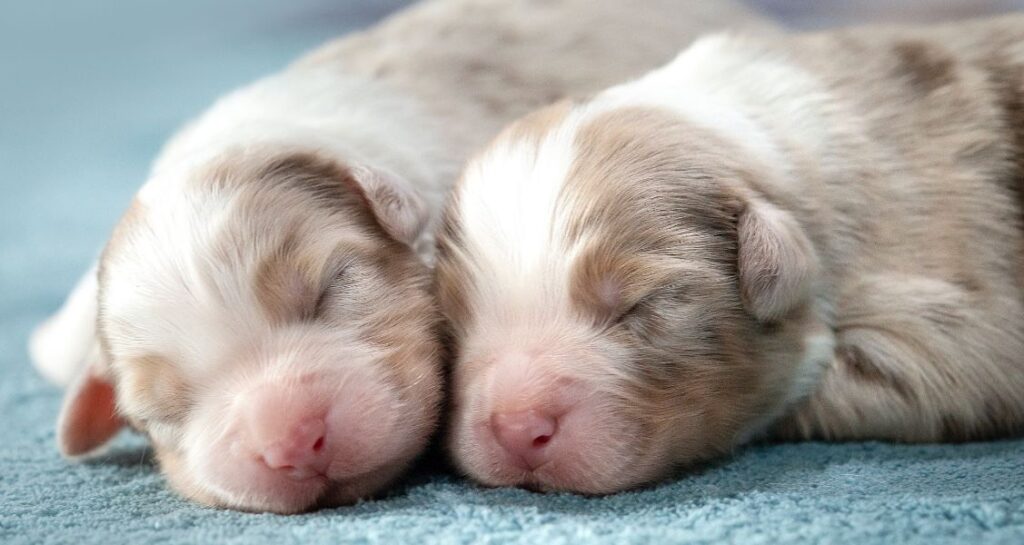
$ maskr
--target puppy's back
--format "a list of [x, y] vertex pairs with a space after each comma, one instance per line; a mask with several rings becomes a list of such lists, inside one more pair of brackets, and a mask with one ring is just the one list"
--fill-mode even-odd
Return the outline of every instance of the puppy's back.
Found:
[[[489, 139], [508, 121], [567, 96], [584, 96], [635, 77], [669, 60], [700, 34], [721, 30], [771, 30], [775, 25], [736, 1], [648, 0], [641, 7], [613, 0], [558, 0], [529, 3], [501, 0], [435, 0], [422, 3], [396, 15], [368, 31], [326, 45], [295, 63], [298, 68], [321, 64], [343, 66], [347, 71], [365, 74], [390, 83], [415, 95], [459, 128], [467, 153]], [[482, 59], [479, 51], [487, 51], [491, 55]]]

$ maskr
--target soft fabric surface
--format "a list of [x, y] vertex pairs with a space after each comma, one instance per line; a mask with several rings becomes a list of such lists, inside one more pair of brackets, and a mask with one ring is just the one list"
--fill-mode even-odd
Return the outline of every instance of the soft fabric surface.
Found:
[[326, 38], [368, 23], [400, 3], [368, 0], [341, 3], [324, 0], [180, 2], [99, 0], [87, 3], [23, 2], [6, 4], [0, 24], [0, 342], [0, 543], [304, 543], [618, 543], [947, 543], [1024, 543], [1024, 441], [935, 446], [801, 444], [747, 448], [735, 457], [650, 490], [600, 498], [483, 489], [436, 470], [419, 470], [389, 497], [351, 507], [289, 517], [247, 514], [195, 507], [170, 493], [157, 473], [141, 440], [126, 435], [104, 459], [80, 466], [64, 462], [55, 451], [53, 426], [59, 404], [59, 391], [44, 383], [30, 368], [24, 347], [29, 328], [55, 308], [100, 245], [162, 142], [177, 125], [225, 91], [269, 71]]

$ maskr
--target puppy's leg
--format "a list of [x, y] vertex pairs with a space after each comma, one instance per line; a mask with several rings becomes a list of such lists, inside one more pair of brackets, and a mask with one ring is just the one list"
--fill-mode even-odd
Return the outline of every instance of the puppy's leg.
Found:
[[38, 371], [46, 378], [57, 385], [66, 386], [73, 380], [98, 348], [96, 339], [97, 295], [97, 268], [94, 263], [79, 281], [59, 311], [34, 330], [29, 341], [29, 353]]
[[952, 441], [977, 439], [1024, 432], [1024, 331], [1024, 310], [1016, 297], [994, 295], [995, 290], [967, 290], [951, 283], [930, 278], [882, 275], [867, 278], [844, 296], [834, 363], [815, 392], [776, 427], [777, 435], [784, 438], [875, 439], [906, 441]]

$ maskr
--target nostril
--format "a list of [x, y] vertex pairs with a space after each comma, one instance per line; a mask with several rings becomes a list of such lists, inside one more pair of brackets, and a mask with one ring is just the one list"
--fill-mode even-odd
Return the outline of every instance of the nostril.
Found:
[[288, 433], [281, 434], [274, 441], [260, 449], [263, 464], [271, 469], [303, 475], [310, 471], [322, 468], [328, 461], [328, 446], [326, 440], [327, 430], [323, 421], [318, 419], [310, 419], [292, 427]]
[[490, 427], [497, 444], [507, 452], [513, 462], [525, 469], [532, 470], [542, 465], [554, 454], [549, 447], [558, 433], [558, 418], [546, 411], [528, 410], [511, 413], [494, 413], [491, 418]]

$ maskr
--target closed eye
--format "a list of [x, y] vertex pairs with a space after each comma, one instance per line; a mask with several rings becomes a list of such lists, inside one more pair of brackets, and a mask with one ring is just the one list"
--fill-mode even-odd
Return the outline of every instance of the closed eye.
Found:
[[350, 279], [353, 261], [350, 258], [334, 269], [334, 272], [325, 283], [324, 287], [321, 291], [314, 308], [313, 317], [317, 318], [322, 316], [331, 298], [337, 296], [339, 291], [345, 289], [350, 282]]
[[671, 299], [674, 304], [684, 304], [689, 301], [686, 286], [681, 283], [674, 283], [662, 286], [648, 293], [638, 300], [619, 315], [614, 321], [614, 323], [620, 323], [630, 318], [640, 316], [655, 308], [659, 302]]

